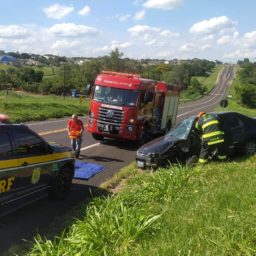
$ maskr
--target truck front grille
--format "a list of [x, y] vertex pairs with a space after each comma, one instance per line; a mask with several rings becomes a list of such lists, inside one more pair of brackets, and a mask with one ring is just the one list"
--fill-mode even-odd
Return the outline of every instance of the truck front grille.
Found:
[[123, 120], [124, 116], [124, 112], [122, 110], [100, 107], [99, 109], [98, 120], [97, 124], [98, 130], [113, 133], [118, 133], [119, 129], [120, 130]]

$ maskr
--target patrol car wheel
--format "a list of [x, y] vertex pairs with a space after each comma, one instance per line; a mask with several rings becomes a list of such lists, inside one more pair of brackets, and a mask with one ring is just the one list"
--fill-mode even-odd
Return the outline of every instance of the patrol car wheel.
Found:
[[244, 146], [244, 150], [245, 154], [252, 154], [256, 153], [256, 141], [252, 140], [248, 140], [245, 144]]
[[49, 192], [49, 196], [54, 199], [61, 199], [65, 197], [70, 189], [72, 182], [73, 175], [73, 171], [68, 167], [66, 167], [61, 170], [61, 171], [55, 178], [53, 182], [52, 186]]

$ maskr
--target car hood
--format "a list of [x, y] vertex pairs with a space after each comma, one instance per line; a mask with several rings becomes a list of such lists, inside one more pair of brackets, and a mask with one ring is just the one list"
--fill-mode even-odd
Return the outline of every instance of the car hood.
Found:
[[165, 136], [160, 137], [153, 140], [142, 146], [138, 149], [138, 153], [141, 154], [157, 153], [160, 154], [165, 152], [166, 150], [175, 145], [176, 142], [180, 140], [174, 137], [168, 136], [165, 135]]

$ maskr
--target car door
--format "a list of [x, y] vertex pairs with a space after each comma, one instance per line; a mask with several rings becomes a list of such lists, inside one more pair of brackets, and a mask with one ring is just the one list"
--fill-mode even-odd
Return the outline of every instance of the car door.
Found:
[[15, 157], [13, 153], [13, 144], [12, 144], [8, 126], [1, 125], [0, 128], [0, 207], [3, 205], [6, 200], [10, 197], [12, 193], [20, 189], [20, 185], [17, 181], [16, 178], [16, 174], [18, 170], [19, 166], [19, 162]]
[[49, 182], [52, 166], [52, 162], [48, 159], [48, 154], [51, 155], [51, 152], [48, 152], [48, 145], [42, 138], [32, 131], [25, 126], [18, 126], [13, 129], [12, 133], [14, 144], [14, 153], [19, 163], [19, 171], [17, 174], [23, 186], [30, 190], [36, 190], [46, 186], [50, 183]]
[[241, 118], [235, 113], [225, 113], [227, 114], [223, 115], [222, 120], [224, 124], [225, 139], [229, 152], [232, 153], [242, 145], [244, 138], [245, 124]]

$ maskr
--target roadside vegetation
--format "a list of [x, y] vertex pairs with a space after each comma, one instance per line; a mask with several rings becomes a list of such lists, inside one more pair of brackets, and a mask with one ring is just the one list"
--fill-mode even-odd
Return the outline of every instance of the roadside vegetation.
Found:
[[[95, 199], [89, 206], [84, 214], [84, 217], [74, 221], [73, 225], [51, 240], [38, 236], [32, 249], [27, 255], [91, 255], [183, 255], [255, 255], [256, 251], [255, 240], [255, 227], [256, 181], [256, 157], [252, 156], [248, 158], [238, 159], [228, 163], [212, 163], [205, 166], [197, 166], [192, 168], [179, 166], [172, 166], [168, 169], [160, 169], [155, 172], [149, 171], [142, 171], [135, 168], [130, 169], [131, 177], [127, 180], [125, 185], [117, 194], [105, 198]], [[82, 212], [85, 206], [80, 206]]]
[[224, 66], [220, 64], [215, 66], [215, 67], [210, 74], [206, 74], [205, 76], [195, 76], [191, 78], [191, 82], [187, 89], [182, 91], [181, 96], [181, 102], [188, 101], [190, 101], [198, 99], [202, 97], [213, 89], [216, 83], [218, 76], [219, 73], [223, 67]]
[[31, 94], [20, 92], [14, 91], [8, 92], [8, 96], [4, 90], [0, 94], [0, 113], [6, 113], [10, 118], [10, 122], [15, 123], [20, 122], [24, 122], [34, 120], [45, 120], [51, 118], [58, 118], [72, 115], [74, 112], [80, 115], [84, 115], [88, 112], [89, 100], [84, 99], [80, 102], [79, 98], [64, 97], [56, 96], [47, 96]]

